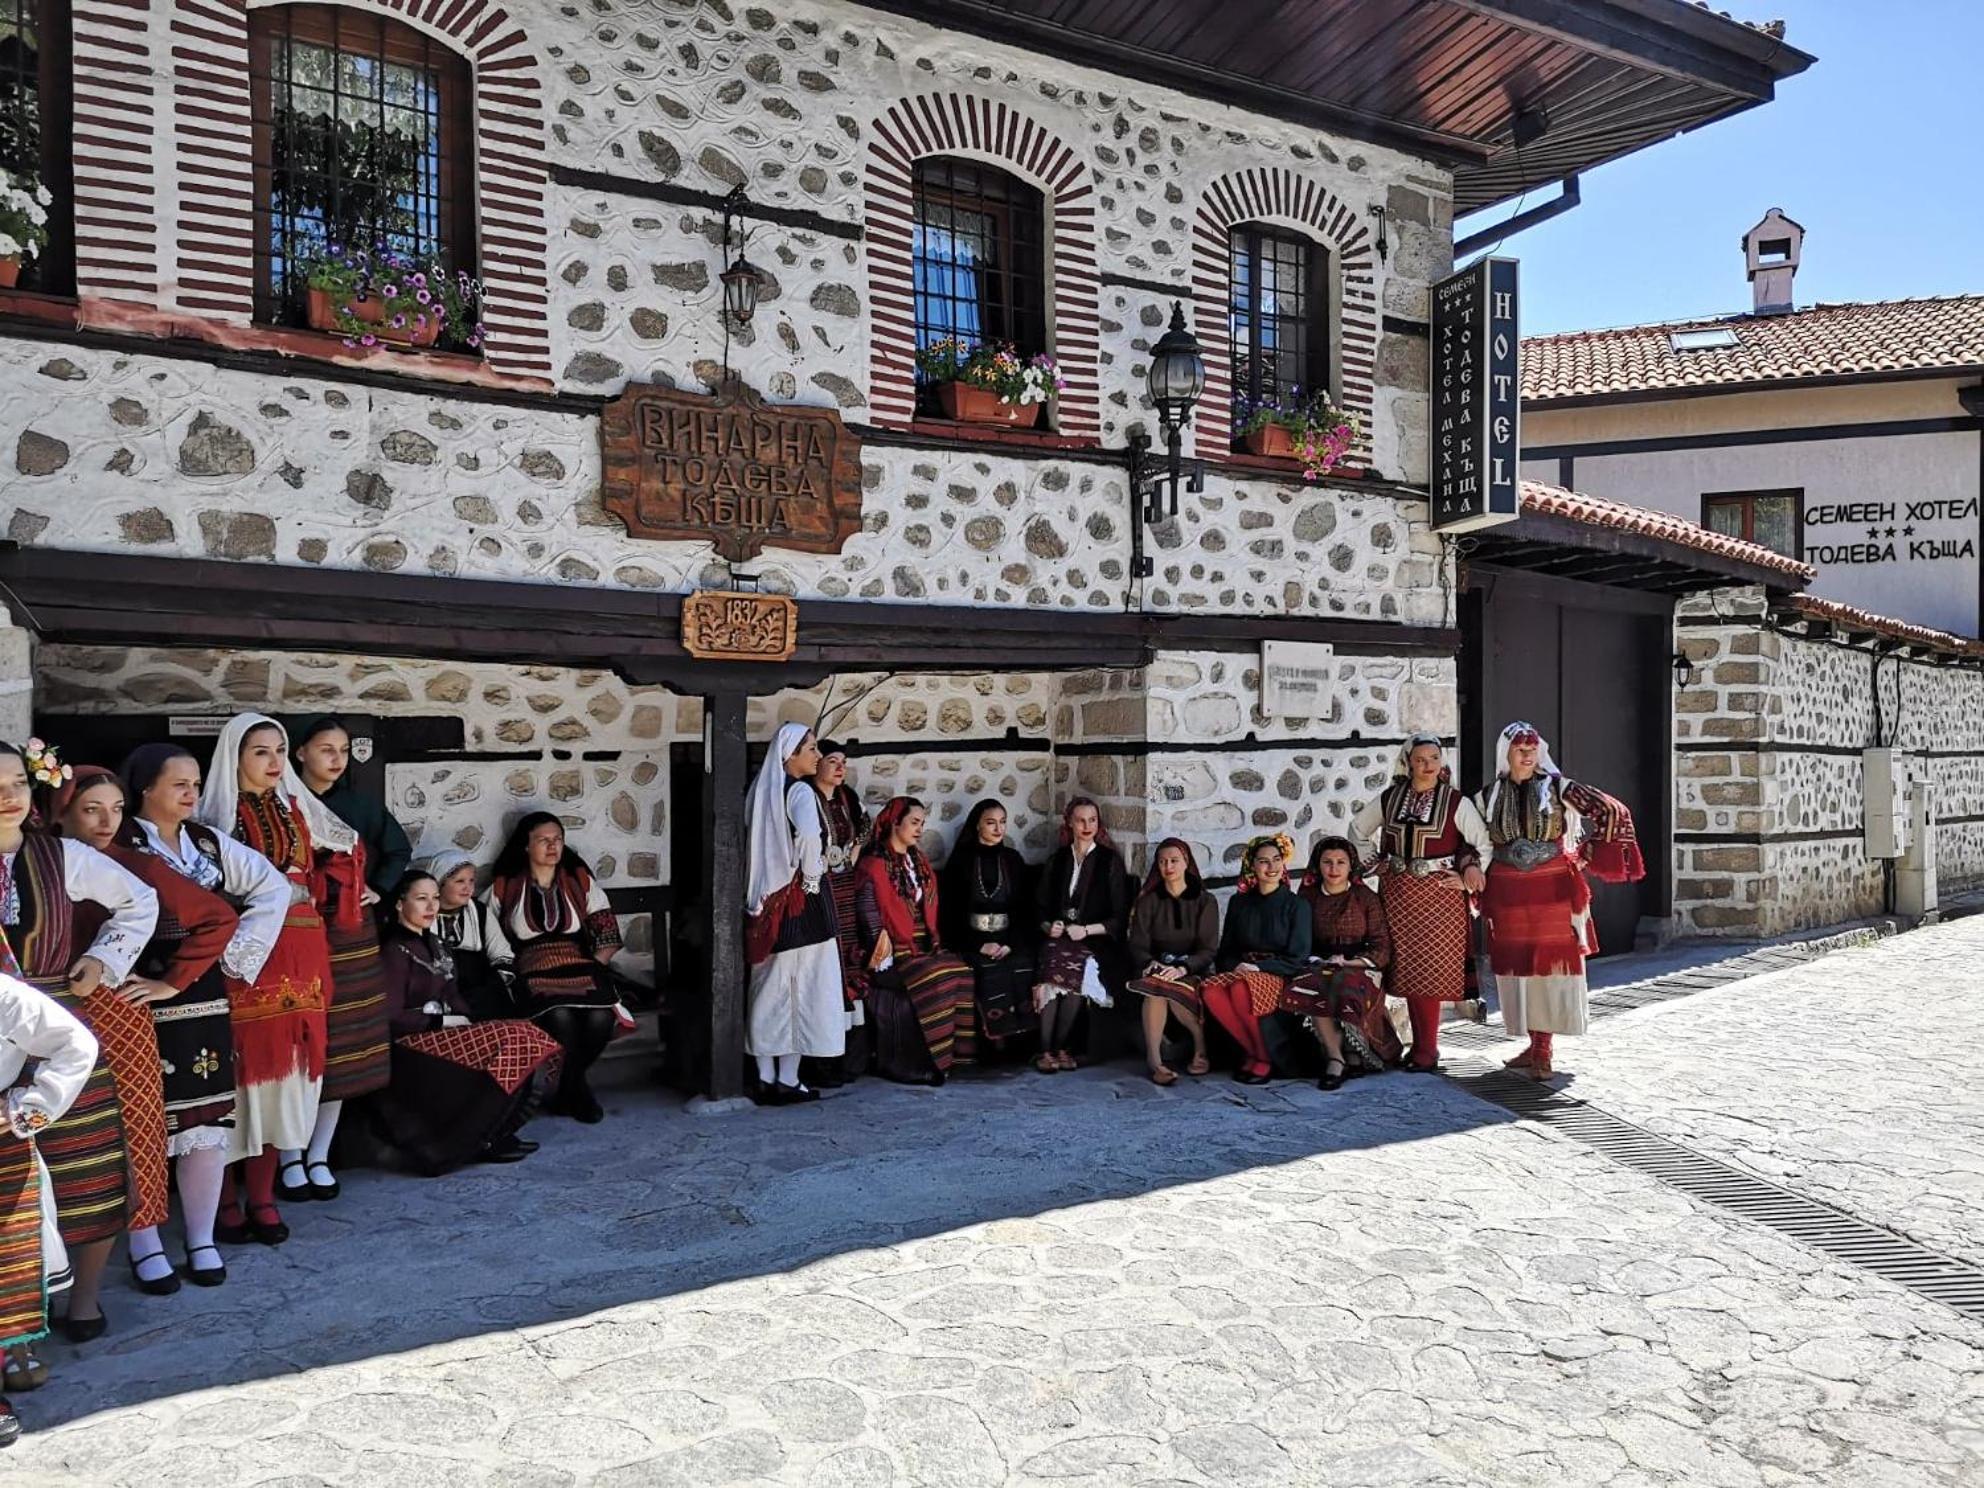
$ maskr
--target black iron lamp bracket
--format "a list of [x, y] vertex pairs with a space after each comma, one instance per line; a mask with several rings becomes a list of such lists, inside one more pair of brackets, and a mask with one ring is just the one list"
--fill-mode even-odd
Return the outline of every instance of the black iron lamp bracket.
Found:
[[1155, 563], [1144, 551], [1144, 530], [1146, 525], [1177, 518], [1179, 485], [1192, 495], [1204, 491], [1205, 462], [1182, 458], [1182, 428], [1168, 425], [1163, 430], [1167, 447], [1162, 455], [1153, 454], [1153, 442], [1148, 431], [1138, 425], [1127, 436], [1126, 460], [1132, 525], [1132, 576], [1138, 579], [1151, 577]]

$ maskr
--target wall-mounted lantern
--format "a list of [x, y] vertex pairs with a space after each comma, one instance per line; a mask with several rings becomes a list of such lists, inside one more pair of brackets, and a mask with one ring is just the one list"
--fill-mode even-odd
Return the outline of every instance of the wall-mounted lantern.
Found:
[[1178, 515], [1178, 488], [1182, 479], [1193, 494], [1203, 490], [1203, 469], [1196, 460], [1188, 466], [1182, 458], [1182, 433], [1204, 388], [1206, 372], [1202, 349], [1185, 322], [1181, 304], [1175, 300], [1170, 325], [1151, 351], [1147, 380], [1147, 393], [1158, 414], [1167, 454], [1163, 462], [1152, 458], [1150, 436], [1140, 428], [1130, 433], [1128, 455], [1133, 547], [1133, 576], [1147, 578], [1153, 570], [1152, 561], [1143, 555], [1142, 526]]
[[749, 204], [742, 185], [734, 188], [723, 200], [722, 255], [730, 262], [720, 273], [724, 310], [727, 322], [740, 328], [751, 322], [763, 284], [763, 274], [745, 258], [743, 251], [750, 232], [742, 226]]

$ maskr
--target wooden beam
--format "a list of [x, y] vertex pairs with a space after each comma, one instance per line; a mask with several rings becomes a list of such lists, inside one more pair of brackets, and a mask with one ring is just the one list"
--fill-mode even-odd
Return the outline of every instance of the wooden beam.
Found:
[[704, 737], [707, 761], [703, 814], [702, 874], [705, 887], [705, 924], [710, 972], [706, 1017], [699, 1040], [709, 1051], [702, 1075], [705, 1092], [713, 1099], [728, 1099], [742, 1094], [748, 969], [744, 956], [744, 904], [747, 880], [746, 821], [748, 695], [726, 691], [704, 696]]

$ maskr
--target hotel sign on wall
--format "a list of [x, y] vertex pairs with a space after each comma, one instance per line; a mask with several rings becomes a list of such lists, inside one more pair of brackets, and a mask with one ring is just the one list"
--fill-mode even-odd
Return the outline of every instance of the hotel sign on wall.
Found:
[[733, 378], [713, 396], [634, 384], [605, 407], [602, 419], [603, 503], [636, 538], [712, 541], [719, 556], [736, 562], [748, 559], [768, 545], [813, 552], [837, 552], [860, 526], [862, 489], [860, 442], [832, 409], [766, 404], [759, 395]]
[[1518, 367], [1519, 330], [1517, 261], [1490, 257], [1434, 286], [1432, 297], [1430, 510], [1432, 527], [1437, 531], [1463, 532], [1512, 521], [1520, 515], [1518, 483], [1520, 397]]

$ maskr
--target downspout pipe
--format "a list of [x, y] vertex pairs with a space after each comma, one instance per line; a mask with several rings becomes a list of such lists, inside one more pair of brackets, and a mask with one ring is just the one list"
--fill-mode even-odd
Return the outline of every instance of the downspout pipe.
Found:
[[1480, 249], [1495, 246], [1507, 238], [1572, 210], [1581, 203], [1579, 179], [1578, 174], [1570, 174], [1560, 180], [1560, 193], [1556, 198], [1520, 212], [1492, 227], [1479, 230], [1455, 241], [1452, 254], [1456, 262]]

